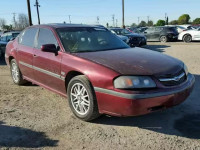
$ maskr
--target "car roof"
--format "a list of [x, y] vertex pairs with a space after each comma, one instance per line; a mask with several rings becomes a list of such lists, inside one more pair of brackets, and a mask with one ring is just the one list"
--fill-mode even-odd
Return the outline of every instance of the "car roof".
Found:
[[30, 27], [47, 27], [56, 28], [54, 29], [59, 28], [74, 27], [97, 27], [101, 28], [101, 26], [93, 25], [78, 24], [70, 24], [56, 23], [52, 23], [50, 24], [35, 25]]

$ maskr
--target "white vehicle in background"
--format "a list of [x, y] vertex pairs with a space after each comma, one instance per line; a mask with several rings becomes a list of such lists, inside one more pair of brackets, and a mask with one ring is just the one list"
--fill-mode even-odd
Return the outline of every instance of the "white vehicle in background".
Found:
[[179, 34], [178, 39], [178, 40], [182, 40], [187, 43], [194, 41], [200, 41], [200, 27], [199, 29], [191, 30], [184, 31]]

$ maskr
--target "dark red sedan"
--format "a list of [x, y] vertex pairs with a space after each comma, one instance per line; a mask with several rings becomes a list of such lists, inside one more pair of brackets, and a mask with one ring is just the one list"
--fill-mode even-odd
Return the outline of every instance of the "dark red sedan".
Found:
[[12, 78], [15, 84], [22, 85], [28, 81], [46, 88], [63, 96], [68, 97], [69, 104], [74, 114], [82, 120], [89, 121], [96, 118], [101, 114], [107, 114], [117, 116], [133, 116], [145, 114], [177, 105], [184, 101], [190, 95], [195, 81], [194, 76], [188, 72], [187, 67], [179, 60], [163, 54], [140, 48], [131, 48], [105, 28], [94, 26], [80, 25], [53, 24], [47, 25], [32, 26], [26, 29], [14, 40], [8, 43], [5, 56], [7, 64], [10, 67]]

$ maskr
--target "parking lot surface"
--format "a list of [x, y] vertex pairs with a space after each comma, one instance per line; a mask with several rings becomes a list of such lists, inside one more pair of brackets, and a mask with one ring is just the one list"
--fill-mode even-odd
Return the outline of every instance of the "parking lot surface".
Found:
[[161, 112], [157, 112], [143, 116], [123, 118], [113, 117], [103, 115], [98, 119], [90, 123], [81, 121], [75, 117], [71, 112], [66, 99], [55, 94], [41, 87], [35, 85], [29, 84], [20, 87], [13, 84], [9, 70], [4, 61], [1, 57], [0, 64], [0, 148], [5, 149], [9, 148], [14, 149], [26, 149], [30, 148], [35, 149], [96, 149], [106, 150], [111, 149], [137, 149], [146, 150], [150, 149], [154, 150], [167, 149], [187, 150], [189, 149], [200, 150], [200, 43], [198, 42], [187, 44], [180, 42], [162, 44], [164, 43], [150, 42], [145, 48], [175, 57], [183, 61], [188, 67], [190, 72], [195, 75], [196, 81], [195, 86], [192, 94], [185, 102], [180, 105]]

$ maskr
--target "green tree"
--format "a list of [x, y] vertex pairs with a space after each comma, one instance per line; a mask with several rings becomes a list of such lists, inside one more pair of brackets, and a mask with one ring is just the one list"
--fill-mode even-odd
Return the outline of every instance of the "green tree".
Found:
[[156, 24], [156, 26], [164, 26], [165, 25], [165, 21], [163, 20], [158, 20]]
[[146, 25], [148, 24], [144, 21], [141, 21], [139, 25], [137, 26], [142, 27], [148, 26]]
[[3, 30], [9, 31], [14, 29], [13, 28], [12, 25], [3, 25], [2, 29], [3, 27]]
[[176, 20], [171, 20], [173, 21], [169, 22], [169, 25], [177, 25], [178, 23], [178, 21]]
[[185, 24], [189, 24], [190, 18], [191, 17], [187, 14], [183, 14], [183, 15], [179, 17], [178, 22], [179, 25]]
[[147, 24], [147, 26], [153, 26], [153, 21], [151, 20], [149, 20]]
[[193, 22], [194, 25], [200, 24], [200, 18], [196, 18]]
[[137, 27], [137, 26], [134, 22], [133, 24], [132, 22], [131, 27]]

